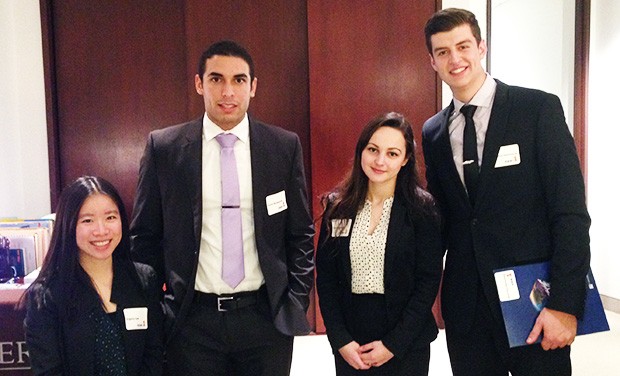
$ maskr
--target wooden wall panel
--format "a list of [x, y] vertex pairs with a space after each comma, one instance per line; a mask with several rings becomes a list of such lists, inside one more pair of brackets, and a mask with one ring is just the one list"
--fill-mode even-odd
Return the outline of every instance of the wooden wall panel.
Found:
[[55, 87], [47, 90], [54, 93], [52, 103], [48, 103], [48, 112], [54, 112], [58, 140], [51, 140], [57, 145], [59, 160], [51, 169], [58, 177], [58, 188], [62, 188], [79, 176], [85, 174], [99, 175], [109, 180], [117, 186], [130, 212], [132, 207], [138, 173], [139, 162], [150, 130], [183, 121], [187, 118], [188, 99], [185, 68], [184, 17], [182, 3], [162, 0], [144, 2], [139, 0], [125, 1], [65, 0], [46, 3], [47, 19], [51, 19], [50, 35], [45, 36], [53, 40], [53, 71], [45, 74], [54, 76]]
[[[266, 2], [256, 2], [244, 0], [218, 1], [186, 0], [187, 60], [187, 74], [193, 77], [197, 72], [197, 62], [203, 51], [213, 42], [223, 39], [232, 39], [244, 45], [249, 51], [255, 63], [255, 75], [258, 79], [256, 98], [251, 100], [249, 112], [258, 119], [295, 132], [299, 135], [304, 153], [306, 172], [310, 183], [308, 77], [306, 0], [274, 0]], [[195, 93], [193, 80], [187, 83], [193, 93], [190, 102], [190, 111], [193, 118], [204, 114], [204, 105], [200, 96]]]
[[[417, 154], [419, 166], [423, 168], [421, 148], [421, 128], [424, 121], [436, 112], [436, 80], [424, 45], [423, 26], [435, 10], [435, 1], [392, 1], [368, 2], [364, 7], [356, 0], [331, 1], [327, 0], [308, 0], [308, 22], [310, 77], [310, 122], [312, 165], [312, 191], [315, 197], [314, 204], [315, 218], [320, 215], [321, 211], [317, 197], [330, 189], [339, 181], [350, 167], [357, 138], [362, 127], [371, 119], [382, 112], [395, 111], [403, 113], [413, 125], [418, 147]], [[317, 331], [321, 332], [324, 328], [317, 312]]]
[[[300, 135], [315, 215], [320, 215], [318, 197], [336, 184], [348, 168], [357, 136], [362, 126], [374, 116], [387, 111], [401, 111], [409, 118], [419, 141], [422, 122], [436, 111], [436, 81], [424, 47], [422, 27], [435, 8], [435, 0], [413, 1], [398, 0], [367, 3], [364, 7], [356, 0], [277, 0], [266, 2], [199, 0], [105, 1], [87, 0], [41, 1], [44, 33], [46, 81], [50, 143], [53, 204], [61, 187], [82, 174], [94, 174], [108, 178], [118, 187], [128, 208], [132, 207], [140, 159], [149, 131], [202, 116], [204, 110], [201, 98], [195, 92], [193, 82], [198, 58], [206, 47], [218, 39], [233, 39], [246, 46], [255, 60], [258, 91], [250, 106], [250, 113], [259, 119], [293, 131]], [[314, 320], [315, 306], [309, 311], [309, 319]], [[317, 330], [324, 330], [319, 314]]]

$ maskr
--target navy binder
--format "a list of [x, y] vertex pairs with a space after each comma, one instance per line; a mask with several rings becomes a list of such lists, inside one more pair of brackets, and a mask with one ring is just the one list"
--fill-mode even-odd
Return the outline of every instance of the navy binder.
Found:
[[[552, 288], [549, 283], [549, 261], [494, 270], [495, 277], [500, 303], [510, 347], [515, 347], [527, 345], [525, 341], [533, 327], [539, 313], [544, 307]], [[608, 331], [609, 327], [594, 278], [590, 269], [584, 282], [587, 288], [583, 320], [578, 320], [577, 335]], [[540, 342], [542, 338], [539, 338], [536, 343]]]

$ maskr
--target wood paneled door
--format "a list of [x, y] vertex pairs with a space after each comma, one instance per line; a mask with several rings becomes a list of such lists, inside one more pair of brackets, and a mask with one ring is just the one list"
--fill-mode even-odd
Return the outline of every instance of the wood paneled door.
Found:
[[[416, 137], [420, 136], [422, 122], [436, 111], [436, 81], [424, 46], [423, 25], [435, 9], [436, 0], [363, 2], [355, 0], [277, 0], [266, 2], [239, 0], [224, 1], [204, 0], [124, 0], [108, 1], [86, 0], [41, 1], [49, 139], [52, 205], [56, 205], [60, 190], [79, 175], [90, 174], [102, 176], [117, 186], [127, 207], [131, 210], [137, 181], [139, 162], [149, 131], [200, 117], [204, 110], [201, 98], [195, 93], [193, 80], [199, 56], [208, 45], [219, 39], [233, 39], [246, 46], [254, 58], [258, 83], [257, 94], [250, 106], [250, 113], [258, 119], [294, 131], [300, 136], [314, 213], [317, 219], [321, 212], [317, 198], [340, 180], [349, 166], [359, 129], [371, 118], [383, 112], [396, 111], [404, 113], [414, 125]], [[325, 330], [314, 304], [308, 316], [317, 323], [317, 332]]]

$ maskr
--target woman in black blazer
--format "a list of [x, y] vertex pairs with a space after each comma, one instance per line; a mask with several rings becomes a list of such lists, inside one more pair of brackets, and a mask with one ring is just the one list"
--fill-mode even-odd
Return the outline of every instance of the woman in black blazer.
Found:
[[413, 133], [410, 125], [401, 114], [388, 113], [373, 120], [363, 129], [356, 146], [354, 163], [349, 174], [340, 185], [323, 198], [324, 210], [317, 253], [317, 284], [320, 306], [328, 337], [334, 353], [337, 375], [427, 375], [430, 356], [430, 343], [437, 337], [437, 329], [431, 309], [437, 293], [442, 271], [442, 255], [439, 219], [431, 196], [420, 187], [416, 167]]
[[35, 375], [161, 375], [163, 362], [162, 315], [159, 299], [161, 289], [157, 285], [154, 270], [148, 266], [131, 262], [129, 250], [128, 225], [126, 212], [118, 192], [109, 182], [97, 177], [81, 177], [64, 190], [59, 202], [50, 247], [38, 276], [25, 294], [26, 316], [24, 323], [27, 344], [33, 371]]

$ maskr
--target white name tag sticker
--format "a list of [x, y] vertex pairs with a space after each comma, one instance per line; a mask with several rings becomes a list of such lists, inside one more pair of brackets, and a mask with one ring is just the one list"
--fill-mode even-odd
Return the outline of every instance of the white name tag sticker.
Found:
[[349, 236], [352, 223], [352, 219], [331, 219], [331, 237], [345, 237]]
[[285, 192], [284, 190], [277, 193], [270, 195], [266, 197], [266, 203], [268, 215], [273, 215], [282, 212], [288, 208], [286, 198]]
[[517, 300], [521, 297], [520, 296], [517, 283], [515, 274], [513, 270], [508, 270], [504, 271], [501, 271], [494, 274], [498, 292], [500, 302], [503, 302]]
[[134, 307], [132, 308], [125, 308], [123, 311], [125, 319], [126, 329], [129, 330], [144, 330], [148, 329], [148, 307]]
[[517, 165], [521, 163], [520, 157], [519, 144], [512, 144], [508, 145], [501, 146], [499, 150], [497, 159], [494, 167], [499, 168], [508, 166]]

